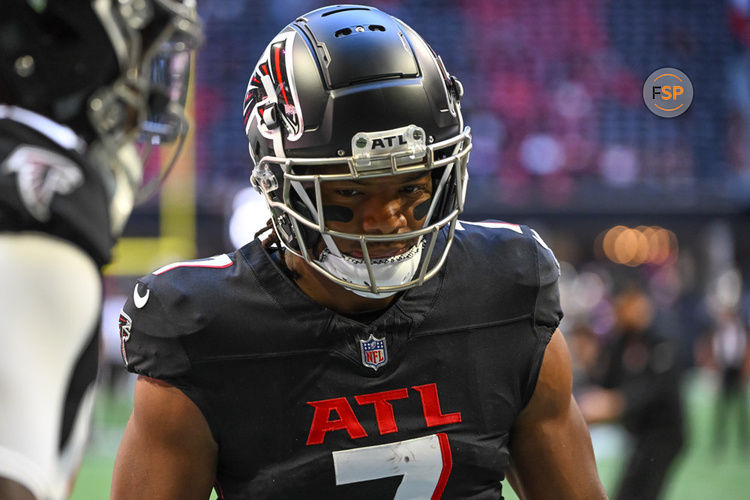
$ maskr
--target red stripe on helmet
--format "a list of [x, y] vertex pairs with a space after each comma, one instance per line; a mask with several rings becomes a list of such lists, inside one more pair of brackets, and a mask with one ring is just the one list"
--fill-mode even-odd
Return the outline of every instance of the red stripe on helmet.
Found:
[[283, 97], [286, 104], [290, 104], [289, 103], [285, 90], [284, 84], [281, 73], [280, 68], [280, 48], [278, 45], [274, 47], [274, 53], [277, 79], [281, 88]]

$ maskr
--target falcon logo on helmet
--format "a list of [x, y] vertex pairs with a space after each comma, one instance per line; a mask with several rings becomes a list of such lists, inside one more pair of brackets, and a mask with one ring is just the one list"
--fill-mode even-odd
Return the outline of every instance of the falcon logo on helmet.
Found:
[[272, 139], [275, 134], [280, 134], [279, 126], [283, 125], [287, 133], [286, 140], [294, 141], [302, 136], [303, 119], [298, 103], [297, 91], [294, 82], [292, 55], [293, 56], [295, 33], [281, 33], [269, 44], [254, 71], [248, 85], [243, 109], [246, 128], [258, 127], [264, 137]]

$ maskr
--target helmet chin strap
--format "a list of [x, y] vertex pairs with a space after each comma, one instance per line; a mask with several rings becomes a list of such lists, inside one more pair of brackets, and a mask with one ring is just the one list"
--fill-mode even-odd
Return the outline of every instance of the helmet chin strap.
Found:
[[[424, 241], [421, 237], [419, 242], [406, 252], [399, 255], [383, 259], [372, 259], [372, 268], [376, 287], [401, 285], [413, 279], [419, 269]], [[354, 284], [367, 286], [371, 286], [367, 265], [363, 259], [359, 259], [343, 254], [336, 255], [326, 248], [322, 252], [320, 258], [314, 262], [333, 275], [343, 280]], [[352, 292], [363, 297], [376, 299], [390, 297], [397, 291], [376, 293], [346, 288]]]

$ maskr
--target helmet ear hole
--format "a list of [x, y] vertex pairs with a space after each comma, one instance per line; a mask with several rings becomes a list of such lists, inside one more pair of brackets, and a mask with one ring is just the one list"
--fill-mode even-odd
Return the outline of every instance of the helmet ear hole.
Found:
[[[448, 215], [453, 209], [456, 202], [456, 198], [457, 194], [456, 189], [455, 173], [456, 164], [454, 164], [454, 170], [448, 175], [432, 216], [432, 221], [439, 220]], [[433, 193], [436, 190], [444, 174], [445, 170], [448, 166], [432, 170]], [[435, 151], [435, 160], [442, 160], [451, 156], [454, 152], [455, 146], [449, 146]]]
[[457, 104], [462, 101], [464, 93], [464, 89], [462, 83], [454, 76], [450, 76], [449, 80], [450, 82], [449, 88], [452, 95]]
[[[436, 201], [436, 205], [429, 220], [425, 220], [425, 224], [429, 224], [435, 221], [442, 219], [450, 213], [454, 204], [455, 197], [454, 180], [455, 173], [451, 172], [445, 182], [445, 184]], [[433, 197], [436, 196], [436, 191], [447, 167], [432, 170]]]
[[[291, 217], [287, 214], [283, 214], [279, 221], [285, 231], [289, 234], [288, 243], [295, 251], [301, 251], [302, 246], [298, 241], [290, 221]], [[309, 249], [314, 248], [320, 238], [320, 233], [307, 227], [303, 224], [297, 223], [303, 239], [304, 245]], [[305, 204], [296, 193], [290, 193], [290, 206], [298, 213], [308, 220], [313, 220], [312, 214]]]
[[262, 115], [262, 118], [265, 125], [270, 130], [277, 128], [279, 125], [278, 115], [276, 105], [271, 103], [264, 107], [265, 111]]

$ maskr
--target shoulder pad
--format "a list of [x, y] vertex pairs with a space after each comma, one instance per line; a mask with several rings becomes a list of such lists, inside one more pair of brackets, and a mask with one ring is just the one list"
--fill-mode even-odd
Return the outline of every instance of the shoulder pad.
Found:
[[457, 258], [459, 267], [452, 274], [461, 276], [453, 279], [453, 283], [462, 283], [470, 296], [483, 295], [495, 295], [500, 302], [496, 310], [505, 310], [507, 317], [532, 312], [536, 323], [555, 329], [562, 318], [557, 283], [560, 273], [559, 265], [552, 251], [533, 229], [526, 226], [497, 221], [468, 222], [460, 221], [457, 226], [455, 248], [451, 250], [452, 257]]
[[560, 301], [558, 282], [560, 275], [560, 266], [552, 251], [533, 228], [524, 227], [531, 235], [536, 244], [537, 281], [539, 289], [536, 300], [534, 316], [535, 324], [547, 331], [550, 337], [561, 321], [563, 316]]
[[177, 263], [165, 266], [138, 280], [120, 315], [120, 329], [123, 359], [128, 370], [156, 378], [179, 375], [189, 370], [191, 365], [189, 355], [184, 346], [184, 338], [203, 330], [211, 319], [212, 305], [204, 299], [213, 295], [209, 289], [218, 282], [206, 278], [205, 270], [229, 267], [234, 263], [228, 255], [219, 255], [211, 258]]
[[[492, 265], [502, 269], [503, 274], [514, 271], [519, 280], [525, 285], [538, 286], [556, 281], [559, 277], [559, 265], [552, 251], [541, 238], [535, 230], [527, 226], [498, 221], [487, 220], [479, 222], [458, 221], [456, 235], [464, 244], [475, 247], [473, 251], [479, 251], [492, 255]], [[528, 265], [536, 260], [536, 266]]]

